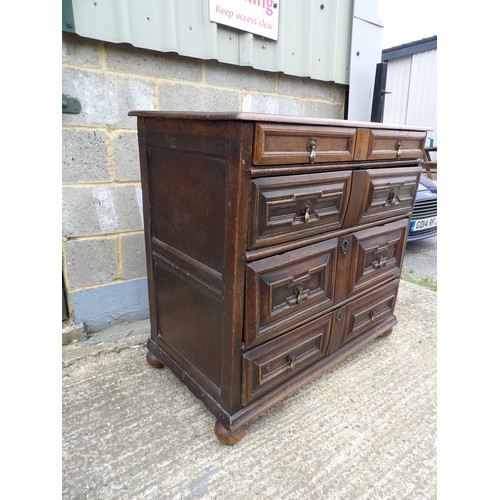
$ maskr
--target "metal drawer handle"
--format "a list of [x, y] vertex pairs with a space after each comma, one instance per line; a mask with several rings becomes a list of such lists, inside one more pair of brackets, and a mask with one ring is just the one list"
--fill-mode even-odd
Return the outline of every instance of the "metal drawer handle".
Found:
[[397, 155], [397, 158], [400, 159], [402, 151], [401, 139], [397, 139], [396, 142], [395, 147]]
[[376, 317], [376, 314], [373, 310], [369, 312], [369, 317], [372, 322], [374, 321]]
[[312, 202], [310, 201], [305, 201], [302, 206], [302, 208], [301, 210], [304, 215], [304, 220], [305, 224], [308, 224], [310, 221], [310, 213], [312, 206]]
[[297, 303], [298, 304], [300, 304], [304, 299], [305, 298], [305, 294], [302, 293], [304, 289], [304, 284], [302, 283], [298, 283], [294, 288], [294, 293], [296, 297]]
[[297, 357], [295, 354], [289, 354], [286, 359], [286, 360], [289, 365], [290, 369], [294, 369], [296, 365]]
[[395, 189], [393, 188], [392, 188], [386, 201], [386, 203], [390, 205], [394, 205], [399, 202], [399, 198], [398, 197]]
[[307, 150], [310, 152], [309, 159], [311, 163], [314, 163], [316, 157], [317, 139], [316, 137], [309, 137], [307, 141]]
[[372, 266], [376, 269], [383, 267], [387, 264], [387, 257], [382, 255], [383, 254], [377, 254], [372, 264]]

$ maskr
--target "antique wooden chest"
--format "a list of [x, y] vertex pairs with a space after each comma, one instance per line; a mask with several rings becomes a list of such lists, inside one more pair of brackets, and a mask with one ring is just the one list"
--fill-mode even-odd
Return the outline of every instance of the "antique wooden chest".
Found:
[[424, 128], [243, 113], [178, 113], [131, 111], [138, 124], [151, 321], [148, 361], [154, 367], [168, 366], [216, 417], [215, 434], [222, 443], [233, 444], [243, 436], [245, 424], [280, 400], [377, 336], [388, 335], [396, 323], [394, 311], [411, 213], [418, 186], [426, 136]]

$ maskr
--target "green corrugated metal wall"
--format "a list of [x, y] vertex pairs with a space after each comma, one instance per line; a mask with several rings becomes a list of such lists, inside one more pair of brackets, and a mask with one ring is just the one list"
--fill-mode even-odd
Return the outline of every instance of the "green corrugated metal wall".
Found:
[[281, 0], [280, 9], [278, 42], [255, 35], [216, 24], [209, 20], [209, 0], [72, 0], [74, 17], [74, 29], [80, 36], [116, 43], [126, 42], [138, 47], [204, 59], [215, 59], [222, 62], [298, 76], [306, 76], [316, 79], [349, 85], [349, 66], [353, 0]]

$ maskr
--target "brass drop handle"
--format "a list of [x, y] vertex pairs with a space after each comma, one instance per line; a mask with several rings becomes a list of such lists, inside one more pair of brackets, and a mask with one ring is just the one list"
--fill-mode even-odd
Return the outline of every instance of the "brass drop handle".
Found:
[[375, 269], [377, 269], [381, 267], [385, 267], [385, 266], [387, 263], [387, 257], [379, 253], [380, 254], [377, 254], [372, 264]]
[[302, 293], [304, 289], [304, 284], [302, 283], [298, 283], [294, 288], [294, 293], [296, 297], [297, 304], [299, 304], [303, 301], [304, 297], [304, 294]]
[[311, 163], [314, 163], [316, 157], [317, 139], [316, 137], [309, 137], [307, 141], [307, 150], [310, 152], [309, 159]]
[[315, 161], [316, 154], [315, 149], [315, 148], [311, 150], [309, 158], [311, 163], [314, 163]]
[[397, 155], [397, 158], [399, 159], [401, 158], [402, 148], [401, 141], [402, 140], [398, 139], [396, 141], [395, 147]]
[[286, 360], [289, 365], [290, 369], [294, 369], [296, 365], [297, 357], [295, 354], [289, 354], [286, 359]]
[[386, 201], [388, 203], [386, 204], [394, 205], [397, 203], [398, 199], [398, 197], [395, 189], [393, 188], [392, 188]]
[[303, 203], [302, 208], [302, 213], [304, 213], [304, 220], [305, 224], [308, 224], [310, 221], [310, 212], [312, 207], [312, 203], [311, 201], [307, 201]]

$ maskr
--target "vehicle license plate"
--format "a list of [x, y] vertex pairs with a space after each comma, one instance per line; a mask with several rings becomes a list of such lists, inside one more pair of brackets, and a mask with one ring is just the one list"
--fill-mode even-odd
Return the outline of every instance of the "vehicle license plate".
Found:
[[415, 220], [411, 222], [410, 229], [411, 232], [419, 231], [437, 226], [437, 217], [432, 217], [424, 219], [416, 220]]

